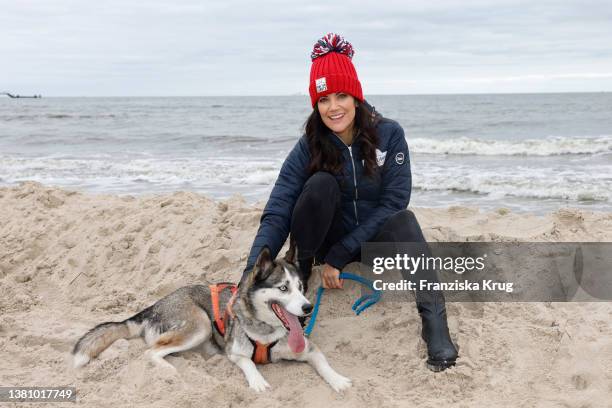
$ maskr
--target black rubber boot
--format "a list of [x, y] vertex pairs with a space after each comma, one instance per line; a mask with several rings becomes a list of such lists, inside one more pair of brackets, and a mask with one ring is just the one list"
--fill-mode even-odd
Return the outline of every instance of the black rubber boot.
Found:
[[[308, 258], [306, 259], [298, 260], [300, 278], [302, 281], [305, 296], [308, 289], [308, 283], [311, 273], [312, 273], [312, 269], [314, 258]], [[305, 316], [297, 317], [302, 327], [305, 328], [307, 320], [311, 319], [310, 318], [310, 314], [309, 316]]]
[[314, 263], [314, 258], [308, 258], [304, 259], [298, 260], [299, 271], [299, 275], [303, 285], [303, 291], [305, 295], [308, 290], [308, 284], [310, 277], [312, 273], [313, 261]]
[[454, 366], [458, 355], [457, 350], [450, 337], [447, 321], [444, 296], [441, 292], [417, 293], [417, 308], [422, 320], [422, 338], [426, 342], [428, 352], [427, 367], [434, 372], [439, 372], [444, 370], [449, 367]]

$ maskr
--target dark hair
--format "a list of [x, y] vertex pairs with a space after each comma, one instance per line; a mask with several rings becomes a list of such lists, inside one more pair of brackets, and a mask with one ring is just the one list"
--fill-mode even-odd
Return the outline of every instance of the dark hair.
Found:
[[[308, 142], [311, 159], [308, 170], [311, 175], [319, 171], [325, 171], [335, 174], [339, 174], [343, 167], [342, 154], [335, 146], [333, 142], [327, 135], [330, 131], [324, 123], [319, 112], [317, 104], [315, 104], [314, 109], [307, 119], [304, 125], [306, 137]], [[363, 104], [359, 103], [356, 107], [354, 128], [355, 126], [355, 141], [359, 136], [361, 157], [364, 161], [365, 174], [372, 177], [378, 170], [375, 151], [378, 144], [378, 136], [375, 125], [375, 116]]]

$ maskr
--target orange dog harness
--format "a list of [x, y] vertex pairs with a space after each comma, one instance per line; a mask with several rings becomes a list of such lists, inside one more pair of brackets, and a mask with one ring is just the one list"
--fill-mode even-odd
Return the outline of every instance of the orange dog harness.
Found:
[[[224, 282], [219, 284], [209, 285], [211, 296], [214, 321], [215, 328], [222, 337], [225, 337], [226, 324], [230, 319], [234, 317], [232, 310], [232, 304], [234, 303], [238, 290], [238, 286], [231, 283]], [[266, 364], [270, 362], [270, 356], [271, 350], [277, 342], [277, 341], [267, 344], [263, 344], [247, 336], [254, 348], [251, 360], [257, 364]], [[221, 316], [220, 305], [220, 294], [227, 289], [231, 289], [232, 296], [226, 308], [225, 313]]]

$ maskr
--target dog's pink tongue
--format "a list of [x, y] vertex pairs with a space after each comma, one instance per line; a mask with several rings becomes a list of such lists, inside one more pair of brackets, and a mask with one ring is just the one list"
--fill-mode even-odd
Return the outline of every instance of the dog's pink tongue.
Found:
[[287, 321], [289, 328], [288, 342], [289, 346], [294, 353], [300, 353], [304, 350], [305, 346], [305, 340], [301, 324], [296, 316], [283, 309], [282, 310], [284, 315]]

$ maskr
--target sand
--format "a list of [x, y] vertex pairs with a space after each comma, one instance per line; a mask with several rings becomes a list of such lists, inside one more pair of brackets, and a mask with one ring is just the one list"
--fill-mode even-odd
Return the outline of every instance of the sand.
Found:
[[[220, 202], [193, 193], [179, 192], [174, 194], [140, 197], [84, 194], [27, 182], [16, 187], [0, 188], [0, 377], [2, 386], [76, 386], [81, 406], [225, 407], [229, 406], [278, 407], [285, 406], [394, 407], [485, 406], [612, 407], [612, 303], [449, 303], [449, 326], [461, 353], [456, 367], [435, 375], [424, 367], [425, 346], [419, 336], [420, 320], [413, 304], [395, 302], [373, 307], [357, 318], [349, 308], [358, 291], [349, 285], [342, 291], [328, 291], [313, 338], [336, 370], [352, 379], [354, 387], [339, 396], [306, 364], [289, 362], [259, 367], [273, 389], [260, 395], [248, 389], [242, 372], [221, 355], [210, 356], [194, 351], [167, 358], [179, 370], [175, 376], [152, 365], [143, 355], [144, 343], [140, 340], [118, 340], [96, 360], [78, 371], [71, 367], [70, 350], [78, 338], [96, 323], [125, 319], [181, 285], [239, 279], [264, 204], [249, 205], [239, 196]], [[485, 213], [473, 208], [455, 207], [444, 209], [413, 208], [429, 241], [612, 241], [612, 214], [565, 209], [543, 216], [511, 213], [506, 209]]]

